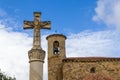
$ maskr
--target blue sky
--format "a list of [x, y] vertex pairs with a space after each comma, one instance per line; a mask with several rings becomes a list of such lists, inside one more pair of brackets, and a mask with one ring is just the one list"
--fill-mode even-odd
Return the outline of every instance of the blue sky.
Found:
[[14, 76], [19, 80], [28, 80], [29, 76], [29, 65], [28, 52], [32, 47], [33, 37], [33, 30], [23, 30], [23, 22], [24, 20], [28, 20], [32, 21], [34, 19], [33, 14], [34, 11], [42, 12], [41, 21], [51, 20], [51, 30], [42, 30], [42, 48], [46, 51], [46, 55], [44, 67], [44, 80], [47, 80], [47, 42], [46, 38], [49, 34], [53, 34], [57, 29], [57, 33], [64, 34], [67, 36], [66, 45], [66, 56], [69, 57], [97, 57], [120, 57], [120, 0], [21, 0], [17, 1], [13, 0], [0, 0], [0, 64], [1, 62], [0, 67], [2, 71], [9, 75]]
[[41, 21], [43, 21], [50, 20], [52, 24], [51, 25], [51, 32], [55, 32], [57, 29], [57, 32], [65, 34], [72, 32], [73, 33], [78, 33], [84, 30], [91, 30], [93, 31], [98, 30], [102, 30], [106, 29], [106, 26], [104, 24], [100, 24], [96, 23], [92, 20], [92, 18], [95, 14], [95, 10], [94, 9], [97, 5], [97, 0], [70, 0], [72, 1], [64, 0], [35, 0], [37, 1], [29, 0], [22, 1], [22, 0], [17, 1], [11, 0], [1, 0], [0, 3], [0, 8], [6, 11], [10, 17], [12, 17], [16, 19], [17, 23], [19, 23], [19, 29], [17, 28], [12, 28], [15, 30], [23, 31], [22, 24], [23, 26], [23, 20], [33, 20], [33, 12], [35, 11], [42, 12]]

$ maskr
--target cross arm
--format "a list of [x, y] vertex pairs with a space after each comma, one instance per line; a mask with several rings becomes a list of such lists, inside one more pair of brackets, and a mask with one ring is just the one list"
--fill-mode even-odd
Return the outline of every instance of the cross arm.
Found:
[[24, 27], [22, 28], [26, 29], [30, 29], [34, 27], [34, 22], [32, 21], [28, 21], [24, 20]]
[[49, 21], [42, 21], [44, 22], [40, 22], [40, 25], [42, 29], [51, 29], [50, 24], [51, 26], [51, 22]]

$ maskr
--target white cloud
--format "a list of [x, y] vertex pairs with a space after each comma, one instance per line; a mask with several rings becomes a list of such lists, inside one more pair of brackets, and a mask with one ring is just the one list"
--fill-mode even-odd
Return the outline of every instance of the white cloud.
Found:
[[[28, 79], [29, 77], [29, 64], [28, 53], [28, 49], [29, 51], [32, 47], [33, 38], [28, 36], [28, 34], [21, 32], [13, 31], [16, 30], [15, 28], [21, 27], [16, 24], [18, 24], [15, 19], [16, 18], [13, 18], [9, 17], [5, 11], [1, 9], [0, 12], [0, 17], [6, 16], [5, 17], [7, 18], [4, 18], [0, 19], [0, 64], [1, 62], [0, 67], [0, 69], [8, 75], [13, 76], [15, 76], [17, 80], [30, 80]], [[46, 78], [47, 72], [47, 57], [45, 59], [44, 70], [44, 77], [45, 79], [43, 80], [47, 80], [47, 76]], [[47, 42], [45, 38], [46, 35], [43, 35], [42, 38], [42, 45], [44, 50], [46, 51], [46, 41]], [[48, 52], [46, 52], [46, 57], [47, 55], [47, 53]]]
[[96, 14], [93, 18], [94, 21], [102, 22], [106, 24], [107, 26], [112, 27], [116, 27], [116, 29], [120, 30], [120, 0], [98, 0], [97, 5], [97, 7], [95, 9]]
[[27, 56], [28, 54], [27, 53], [30, 48], [32, 40], [32, 38], [28, 37], [28, 35], [24, 33], [16, 32], [12, 32], [11, 30], [7, 29], [6, 29], [4, 25], [0, 24], [0, 64], [1, 62], [0, 66], [1, 70], [7, 74], [13, 76], [14, 76], [18, 79], [16, 80], [29, 80], [27, 79], [28, 77], [28, 73], [29, 69], [28, 64], [28, 56]]
[[67, 45], [66, 44], [67, 48], [67, 56], [70, 57], [88, 56], [97, 56], [112, 57], [120, 57], [120, 41], [119, 43], [120, 39], [120, 32], [114, 31], [100, 31], [96, 32], [84, 31], [86, 32], [82, 32], [77, 34], [70, 34], [72, 35], [68, 36]]
[[[17, 80], [30, 80], [28, 79], [29, 77], [29, 64], [28, 53], [28, 49], [29, 51], [32, 47], [33, 38], [28, 36], [26, 33], [20, 32], [16, 32], [12, 31], [12, 28], [8, 28], [8, 26], [6, 29], [6, 26], [0, 23], [0, 64], [1, 62], [0, 67], [0, 69], [8, 75], [13, 76], [15, 76]], [[47, 43], [46, 38], [45, 40], [46, 35], [43, 35], [42, 38], [42, 46], [44, 50], [47, 51]], [[47, 57], [45, 59], [44, 70], [44, 80], [48, 79], [47, 78], [46, 75], [47, 77]], [[46, 57], [47, 55], [47, 53], [47, 52], [46, 53]]]
[[[0, 49], [1, 47], [0, 54], [1, 54], [0, 59], [0, 67], [2, 70], [3, 71], [9, 75], [16, 75], [14, 76], [18, 79], [16, 80], [28, 80], [29, 76], [29, 71], [28, 54], [28, 50], [30, 50], [32, 46], [32, 38], [27, 35], [28, 34], [18, 32], [14, 32], [8, 29], [6, 29], [4, 25], [0, 25]], [[103, 31], [95, 32], [85, 31], [78, 34], [70, 34], [66, 42], [67, 54], [68, 57], [88, 56], [111, 56], [118, 57], [120, 56], [119, 51], [120, 53], [120, 43], [117, 41], [120, 41], [120, 33], [116, 31]], [[46, 35], [43, 35], [42, 38], [42, 46], [43, 48], [46, 52], [46, 57], [44, 67], [44, 80], [47, 80], [47, 44], [46, 38], [45, 40]]]

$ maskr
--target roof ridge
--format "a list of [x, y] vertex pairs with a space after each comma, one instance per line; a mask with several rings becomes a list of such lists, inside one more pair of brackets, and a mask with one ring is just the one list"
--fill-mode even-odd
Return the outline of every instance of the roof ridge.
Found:
[[66, 62], [70, 62], [68, 61], [77, 62], [93, 62], [106, 61], [120, 61], [120, 58], [116, 57], [68, 57], [70, 58], [66, 58], [61, 61]]

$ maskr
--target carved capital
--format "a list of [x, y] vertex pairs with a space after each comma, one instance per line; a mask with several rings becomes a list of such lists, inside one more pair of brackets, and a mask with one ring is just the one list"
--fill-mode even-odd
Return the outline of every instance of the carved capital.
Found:
[[41, 49], [31, 49], [28, 53], [28, 55], [30, 62], [33, 61], [39, 61], [44, 62], [45, 55], [45, 51]]

